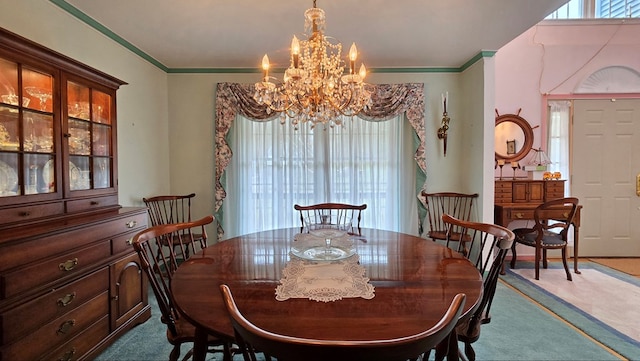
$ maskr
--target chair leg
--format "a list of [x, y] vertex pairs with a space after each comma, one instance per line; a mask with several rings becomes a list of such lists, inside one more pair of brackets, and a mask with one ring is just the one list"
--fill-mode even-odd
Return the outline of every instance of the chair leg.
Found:
[[442, 361], [446, 358], [448, 351], [448, 337], [435, 346], [435, 361]]
[[476, 357], [476, 355], [471, 343], [465, 343], [464, 350], [466, 356], [468, 361], [475, 361]]
[[169, 360], [172, 361], [177, 361], [180, 355], [180, 344], [175, 344], [170, 354]]
[[543, 252], [543, 256], [542, 258], [543, 264], [543, 268], [546, 269], [548, 268], [547, 255], [547, 250], [545, 247], [542, 252]]
[[516, 247], [516, 242], [513, 242], [511, 247], [512, 257], [510, 263], [511, 270], [512, 269], [514, 269], [517, 258]]
[[563, 247], [561, 251], [562, 253], [562, 257], [563, 263], [567, 277], [567, 280], [572, 281], [572, 277], [568, 267], [567, 260], [566, 249], [568, 248], [564, 247]]
[[535, 279], [538, 280], [539, 280], [539, 270], [541, 253], [541, 249], [538, 247], [536, 247], [535, 252]]

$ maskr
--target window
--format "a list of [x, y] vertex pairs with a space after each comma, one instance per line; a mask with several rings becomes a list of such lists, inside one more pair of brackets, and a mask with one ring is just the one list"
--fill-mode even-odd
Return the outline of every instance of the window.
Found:
[[570, 195], [570, 166], [569, 162], [570, 156], [570, 137], [571, 101], [565, 100], [560, 101], [548, 101], [549, 110], [548, 145], [548, 155], [552, 163], [549, 166], [549, 171], [554, 172], [561, 172], [562, 178], [567, 180], [565, 183], [565, 195]]
[[225, 174], [225, 186], [227, 198], [223, 206], [225, 234], [231, 237], [236, 235], [277, 228], [300, 226], [299, 214], [292, 208], [295, 203], [303, 205], [326, 202], [336, 202], [358, 204], [366, 203], [368, 207], [363, 214], [362, 226], [408, 232], [417, 228], [417, 219], [407, 219], [406, 214], [416, 208], [415, 186], [416, 166], [414, 159], [414, 131], [402, 115], [387, 121], [366, 121], [356, 117], [344, 119], [344, 127], [324, 129], [320, 125], [311, 130], [308, 124], [302, 125], [298, 131], [288, 124], [283, 125], [278, 121], [253, 121], [238, 115], [229, 133], [228, 141], [233, 151], [233, 156]]
[[640, 0], [570, 0], [570, 1], [548, 16], [547, 19], [573, 19], [596, 18], [636, 18], [640, 17]]

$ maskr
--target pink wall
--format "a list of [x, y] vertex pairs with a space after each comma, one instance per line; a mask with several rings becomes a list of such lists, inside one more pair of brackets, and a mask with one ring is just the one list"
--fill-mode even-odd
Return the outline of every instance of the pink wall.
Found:
[[[572, 94], [574, 89], [591, 74], [605, 67], [612, 66], [625, 66], [640, 73], [640, 19], [606, 20], [545, 21], [533, 27], [500, 49], [495, 56], [496, 91], [495, 102], [499, 114], [516, 113], [521, 109], [520, 115], [528, 121], [534, 129], [534, 148], [540, 147], [545, 148], [544, 134], [546, 115], [544, 108], [546, 104], [545, 94], [553, 98], [559, 97], [567, 99], [585, 97]], [[507, 174], [512, 175], [510, 168]], [[637, 93], [632, 97], [640, 97]]]

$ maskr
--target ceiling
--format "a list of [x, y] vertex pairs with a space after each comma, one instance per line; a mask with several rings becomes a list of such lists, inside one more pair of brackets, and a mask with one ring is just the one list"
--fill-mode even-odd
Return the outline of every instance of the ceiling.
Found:
[[[134, 48], [153, 58], [158, 66], [168, 69], [259, 68], [262, 57], [267, 52], [273, 67], [287, 67], [289, 62], [289, 47], [293, 33], [304, 39], [304, 11], [314, 5], [312, 0], [113, 0], [106, 1], [86, 0], [51, 0], [95, 27], [103, 26]], [[344, 57], [351, 43], [356, 42], [360, 55], [359, 59], [369, 68], [459, 68], [483, 51], [495, 51], [543, 19], [568, 0], [403, 0], [399, 1], [379, 0], [318, 0], [317, 6], [325, 10], [327, 19], [326, 34], [342, 42]]]

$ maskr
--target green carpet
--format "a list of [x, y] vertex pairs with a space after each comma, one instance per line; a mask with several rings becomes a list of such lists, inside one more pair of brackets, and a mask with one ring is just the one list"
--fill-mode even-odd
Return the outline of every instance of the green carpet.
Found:
[[[533, 277], [531, 272], [531, 277], [525, 277], [515, 273], [507, 267], [507, 274], [500, 278], [524, 294], [542, 305], [561, 318], [589, 336], [597, 340], [623, 357], [630, 360], [640, 360], [640, 342], [608, 325], [605, 318], [599, 319], [592, 316], [593, 310], [583, 310], [544, 289]], [[589, 277], [590, 272], [601, 272], [623, 282], [629, 287], [640, 287], [640, 280], [629, 275], [592, 262], [582, 262], [579, 267], [583, 271], [582, 275], [573, 274], [574, 281], [578, 277]], [[550, 262], [548, 270], [541, 269], [540, 280], [551, 277], [548, 272], [557, 272], [565, 277], [561, 262]], [[622, 298], [629, 297], [629, 293], [620, 288], [618, 291], [608, 295], [607, 302], [616, 303], [614, 298]], [[516, 269], [533, 269], [533, 263], [519, 261]], [[559, 287], [563, 285], [572, 286], [570, 282], [563, 278]], [[632, 315], [628, 320], [628, 324], [639, 323]], [[594, 290], [591, 294], [587, 289], [586, 293], [594, 297], [598, 293]], [[619, 313], [624, 314], [625, 310], [620, 308]], [[586, 292], [582, 288], [579, 292]], [[637, 308], [637, 299], [634, 303]], [[598, 287], [597, 283], [592, 286]]]
[[[616, 360], [621, 359], [546, 310], [540, 307], [507, 285], [499, 283], [492, 309], [492, 322], [483, 326], [480, 340], [473, 344], [479, 360], [511, 360]], [[100, 355], [96, 360], [113, 361], [139, 360], [144, 361], [167, 360], [171, 348], [165, 337], [165, 326], [159, 322], [159, 313], [154, 298], [150, 297], [152, 308], [152, 319], [128, 332]], [[213, 354], [207, 360], [216, 360]], [[183, 356], [188, 347], [183, 346]], [[241, 356], [237, 356], [234, 360], [242, 360]]]

